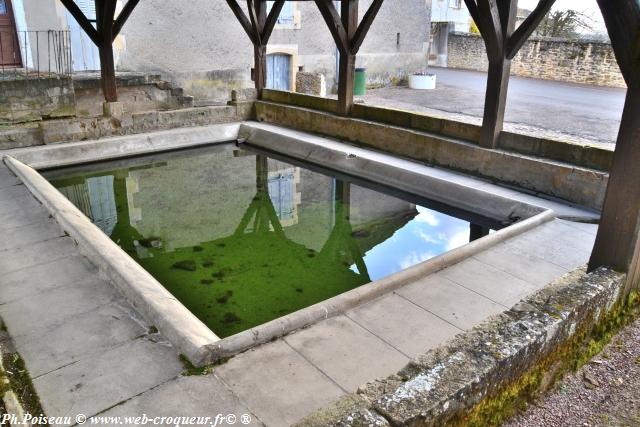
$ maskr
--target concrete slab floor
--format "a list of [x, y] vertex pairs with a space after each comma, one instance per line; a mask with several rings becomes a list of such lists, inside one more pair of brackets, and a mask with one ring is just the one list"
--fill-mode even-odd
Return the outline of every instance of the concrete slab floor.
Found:
[[[79, 414], [109, 416], [152, 414], [171, 416], [186, 415], [249, 414], [254, 425], [283, 426], [291, 424], [368, 381], [394, 373], [410, 360], [504, 309], [578, 265], [585, 263], [595, 236], [595, 226], [555, 220], [453, 266], [354, 309], [237, 356], [203, 376], [185, 377], [177, 351], [143, 321], [109, 281], [100, 278], [95, 268], [80, 253], [78, 247], [61, 230], [23, 186], [0, 186], [0, 216], [11, 224], [0, 224], [6, 237], [0, 245], [0, 314], [26, 363], [47, 415]], [[0, 182], [12, 178], [0, 163]]]

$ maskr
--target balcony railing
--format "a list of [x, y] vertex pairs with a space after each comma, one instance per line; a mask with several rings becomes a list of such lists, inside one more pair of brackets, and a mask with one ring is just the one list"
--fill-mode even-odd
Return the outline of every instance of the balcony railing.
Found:
[[45, 31], [0, 31], [0, 79], [21, 78], [37, 78], [69, 75], [73, 72], [72, 60], [71, 39], [69, 31], [49, 30]]

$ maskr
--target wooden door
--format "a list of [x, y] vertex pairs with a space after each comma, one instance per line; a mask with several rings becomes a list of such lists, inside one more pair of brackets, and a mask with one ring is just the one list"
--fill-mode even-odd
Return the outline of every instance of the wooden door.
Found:
[[267, 83], [266, 87], [269, 89], [285, 90], [286, 91], [290, 90], [290, 56], [282, 54], [272, 54], [267, 56]]
[[11, 0], [0, 0], [0, 65], [12, 67], [17, 67], [21, 66], [21, 60], [20, 51], [11, 2]]

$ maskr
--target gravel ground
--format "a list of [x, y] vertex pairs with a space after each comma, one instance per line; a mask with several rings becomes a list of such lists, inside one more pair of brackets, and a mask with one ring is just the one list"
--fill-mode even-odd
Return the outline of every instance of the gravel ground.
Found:
[[502, 427], [579, 426], [640, 426], [640, 318], [621, 331], [601, 353], [575, 373], [569, 375], [550, 393], [546, 395], [530, 406], [524, 413], [505, 423]]

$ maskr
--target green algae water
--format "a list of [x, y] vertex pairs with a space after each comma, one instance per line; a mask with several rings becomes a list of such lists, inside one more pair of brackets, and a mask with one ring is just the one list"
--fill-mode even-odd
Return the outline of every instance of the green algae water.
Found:
[[44, 175], [106, 234], [170, 291], [180, 301], [219, 336], [226, 337], [327, 299], [372, 281], [382, 278], [467, 243], [472, 235], [488, 228], [355, 183], [347, 178], [342, 179], [239, 148], [234, 143], [197, 149], [49, 171]]

